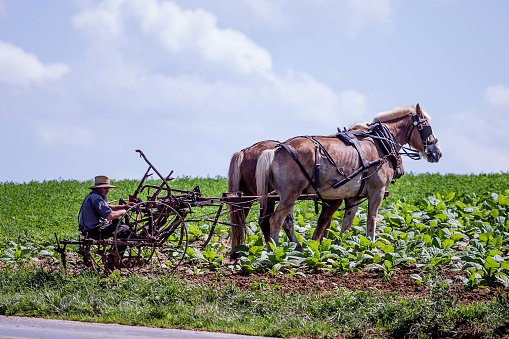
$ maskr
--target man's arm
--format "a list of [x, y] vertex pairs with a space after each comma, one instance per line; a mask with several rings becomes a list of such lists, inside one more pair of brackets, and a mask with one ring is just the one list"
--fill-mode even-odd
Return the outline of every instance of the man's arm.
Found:
[[112, 211], [125, 210], [127, 205], [108, 205]]
[[130, 202], [126, 205], [108, 205], [112, 211], [112, 213], [105, 219], [109, 220], [113, 220], [125, 214], [126, 212], [126, 208], [135, 204], [132, 202]]
[[107, 217], [105, 218], [108, 220], [113, 220], [125, 214], [126, 212], [125, 207], [124, 209], [123, 205], [121, 209], [112, 210], [111, 214]]

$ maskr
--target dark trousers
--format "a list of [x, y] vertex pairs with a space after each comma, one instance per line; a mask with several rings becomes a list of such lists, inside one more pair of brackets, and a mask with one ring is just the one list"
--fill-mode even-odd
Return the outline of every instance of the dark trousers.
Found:
[[[106, 239], [113, 236], [116, 230], [120, 220], [116, 219], [109, 223], [105, 223], [85, 233], [84, 235], [90, 238], [95, 239]], [[119, 225], [117, 233], [117, 237], [121, 238], [125, 238], [129, 237], [132, 233], [127, 225]]]

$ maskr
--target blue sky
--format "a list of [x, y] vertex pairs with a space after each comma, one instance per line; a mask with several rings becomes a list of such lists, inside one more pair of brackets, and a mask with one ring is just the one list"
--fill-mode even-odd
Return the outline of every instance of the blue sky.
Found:
[[507, 147], [509, 123], [509, 1], [429, 0], [417, 1], [395, 0], [106, 0], [102, 1], [76, 0], [58, 1], [0, 0], [0, 140], [2, 147], [0, 182], [22, 182], [64, 179], [90, 180], [96, 175], [108, 175], [115, 180], [140, 178], [147, 167], [134, 151], [140, 148], [164, 175], [173, 169], [176, 176], [225, 176], [232, 153], [261, 140], [272, 139], [284, 140], [297, 135], [327, 135], [354, 122], [371, 120], [378, 112], [419, 103], [432, 117], [431, 123], [444, 155], [438, 165], [404, 158], [405, 170], [417, 173], [492, 173], [509, 171], [509, 151]]

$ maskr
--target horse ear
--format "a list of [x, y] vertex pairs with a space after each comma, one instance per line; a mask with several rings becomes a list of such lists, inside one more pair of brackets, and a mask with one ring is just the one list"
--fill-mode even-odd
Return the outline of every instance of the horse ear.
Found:
[[419, 103], [417, 103], [416, 108], [416, 113], [418, 116], [422, 116], [422, 111], [421, 111]]

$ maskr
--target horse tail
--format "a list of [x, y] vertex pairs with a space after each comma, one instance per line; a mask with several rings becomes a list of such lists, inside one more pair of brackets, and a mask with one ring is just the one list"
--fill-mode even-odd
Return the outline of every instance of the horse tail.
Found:
[[[229, 213], [230, 222], [240, 226], [230, 226], [230, 235], [232, 248], [240, 245], [244, 243], [245, 233], [245, 218], [243, 209], [227, 204], [227, 209]], [[234, 193], [240, 191], [241, 174], [240, 169], [240, 164], [242, 163], [244, 156], [244, 152], [240, 151], [233, 154], [230, 164], [228, 174], [228, 193]]]
[[229, 168], [228, 175], [228, 193], [232, 193], [240, 191], [240, 183], [241, 179], [240, 166], [244, 156], [244, 152], [240, 151], [241, 152], [235, 152], [232, 157]]
[[264, 211], [266, 211], [267, 207], [267, 195], [270, 191], [271, 186], [270, 183], [270, 171], [271, 165], [274, 159], [275, 149], [270, 149], [262, 152], [257, 162], [256, 171], [257, 196], [260, 196], [260, 201], [261, 215], [265, 215]]

